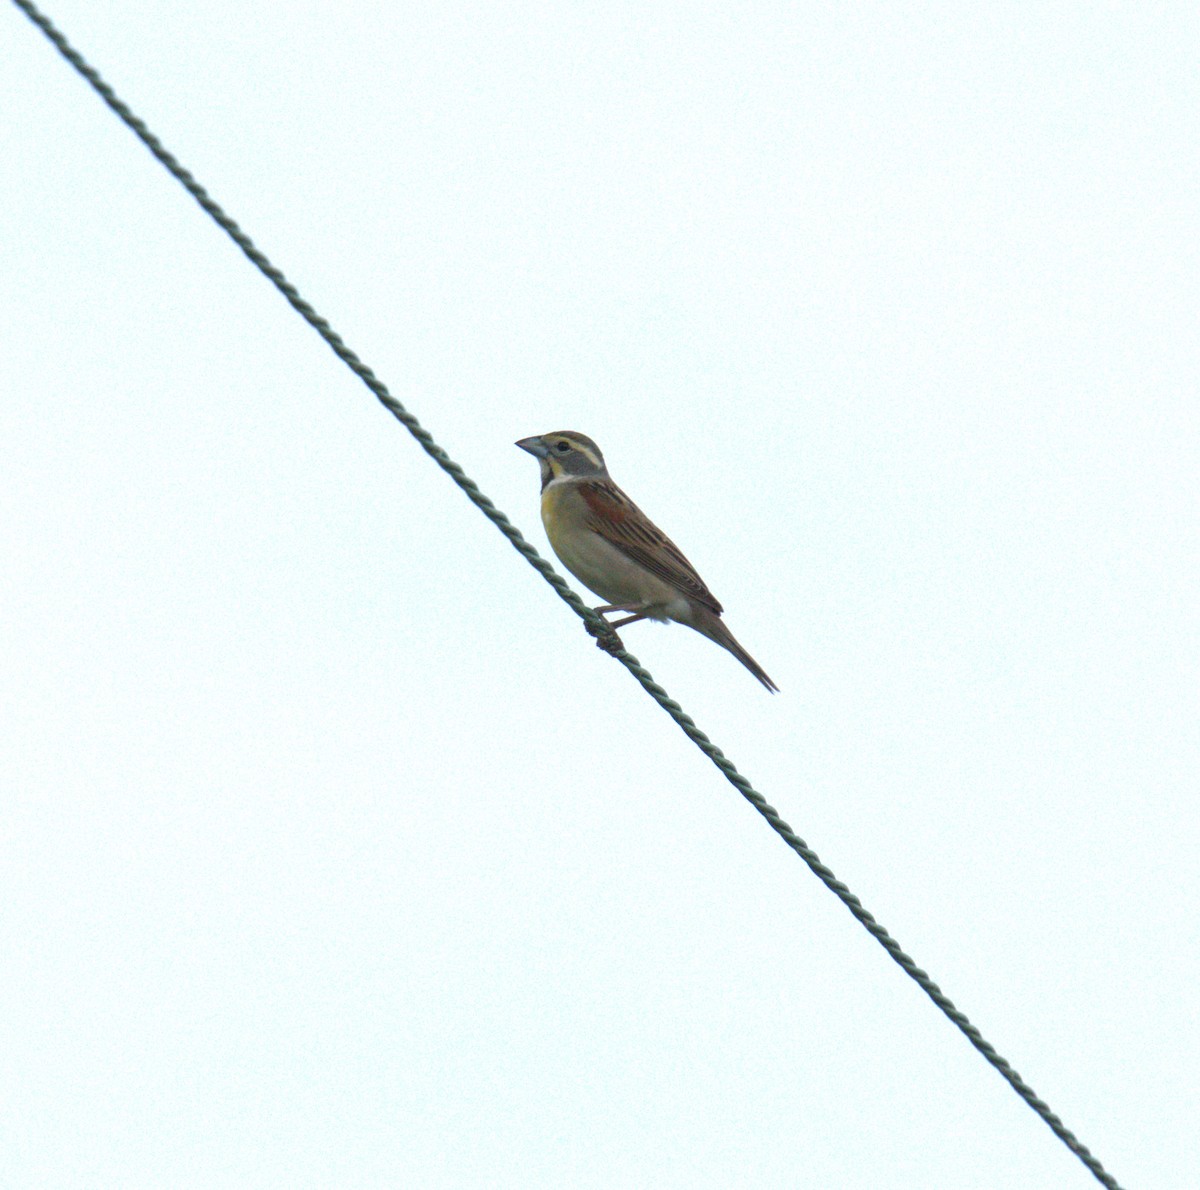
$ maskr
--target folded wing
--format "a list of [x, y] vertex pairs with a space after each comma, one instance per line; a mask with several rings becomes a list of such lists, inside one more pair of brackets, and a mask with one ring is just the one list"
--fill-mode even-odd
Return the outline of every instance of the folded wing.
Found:
[[578, 489], [587, 506], [587, 526], [603, 537], [637, 563], [677, 589], [684, 595], [720, 616], [723, 609], [691, 564], [669, 538], [660, 530], [610, 481], [597, 479], [581, 482]]

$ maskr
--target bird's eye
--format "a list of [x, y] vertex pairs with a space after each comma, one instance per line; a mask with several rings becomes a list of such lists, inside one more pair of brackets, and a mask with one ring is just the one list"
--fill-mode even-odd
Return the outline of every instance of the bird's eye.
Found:
[[572, 449], [568, 442], [563, 441], [559, 441], [554, 448], [560, 453], [567, 453]]

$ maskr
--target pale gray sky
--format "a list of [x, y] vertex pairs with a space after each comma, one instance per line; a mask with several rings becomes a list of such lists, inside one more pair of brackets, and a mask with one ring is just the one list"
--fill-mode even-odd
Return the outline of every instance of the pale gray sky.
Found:
[[[727, 623], [783, 689], [771, 698], [730, 656], [682, 627], [633, 626], [625, 642], [1129, 1189], [1197, 1186], [1200, 577], [1199, 14], [1194, 4], [345, 4], [53, 0], [48, 14], [541, 549], [536, 466], [513, 439], [561, 427], [592, 434], [624, 487], [680, 544], [727, 607]], [[1056, 1190], [1097, 1184], [693, 748], [18, 13], [0, 6], [0, 272], [7, 301], [0, 402], [0, 640], [0, 1185], [16, 1187], [793, 1187]]]

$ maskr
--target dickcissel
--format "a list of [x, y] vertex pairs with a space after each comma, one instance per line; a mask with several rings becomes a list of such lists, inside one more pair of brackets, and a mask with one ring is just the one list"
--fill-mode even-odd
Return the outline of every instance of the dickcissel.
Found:
[[610, 477], [600, 450], [590, 438], [578, 432], [560, 431], [522, 439], [515, 444], [539, 459], [542, 483], [541, 515], [550, 544], [565, 568], [607, 603], [595, 609], [599, 614], [626, 612], [626, 617], [610, 624], [613, 629], [643, 619], [683, 623], [730, 651], [770, 692], [779, 688], [733, 636], [720, 618], [723, 609], [688, 560], [667, 536], [653, 524]]

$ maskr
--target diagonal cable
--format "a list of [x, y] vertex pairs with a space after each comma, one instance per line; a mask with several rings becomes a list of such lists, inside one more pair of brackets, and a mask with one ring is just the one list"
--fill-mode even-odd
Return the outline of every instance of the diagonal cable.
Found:
[[[74, 68], [277, 289], [386, 408], [583, 621], [588, 631], [602, 643], [616, 640], [606, 622], [584, 602], [406, 408], [263, 253], [184, 166], [167, 149], [31, 0], [13, 0]], [[1122, 1189], [1101, 1163], [1021, 1077], [887, 931], [795, 832], [720, 750], [631, 654], [621, 648], [613, 654], [662, 708], [873, 937], [1068, 1148], [1108, 1190]]]

